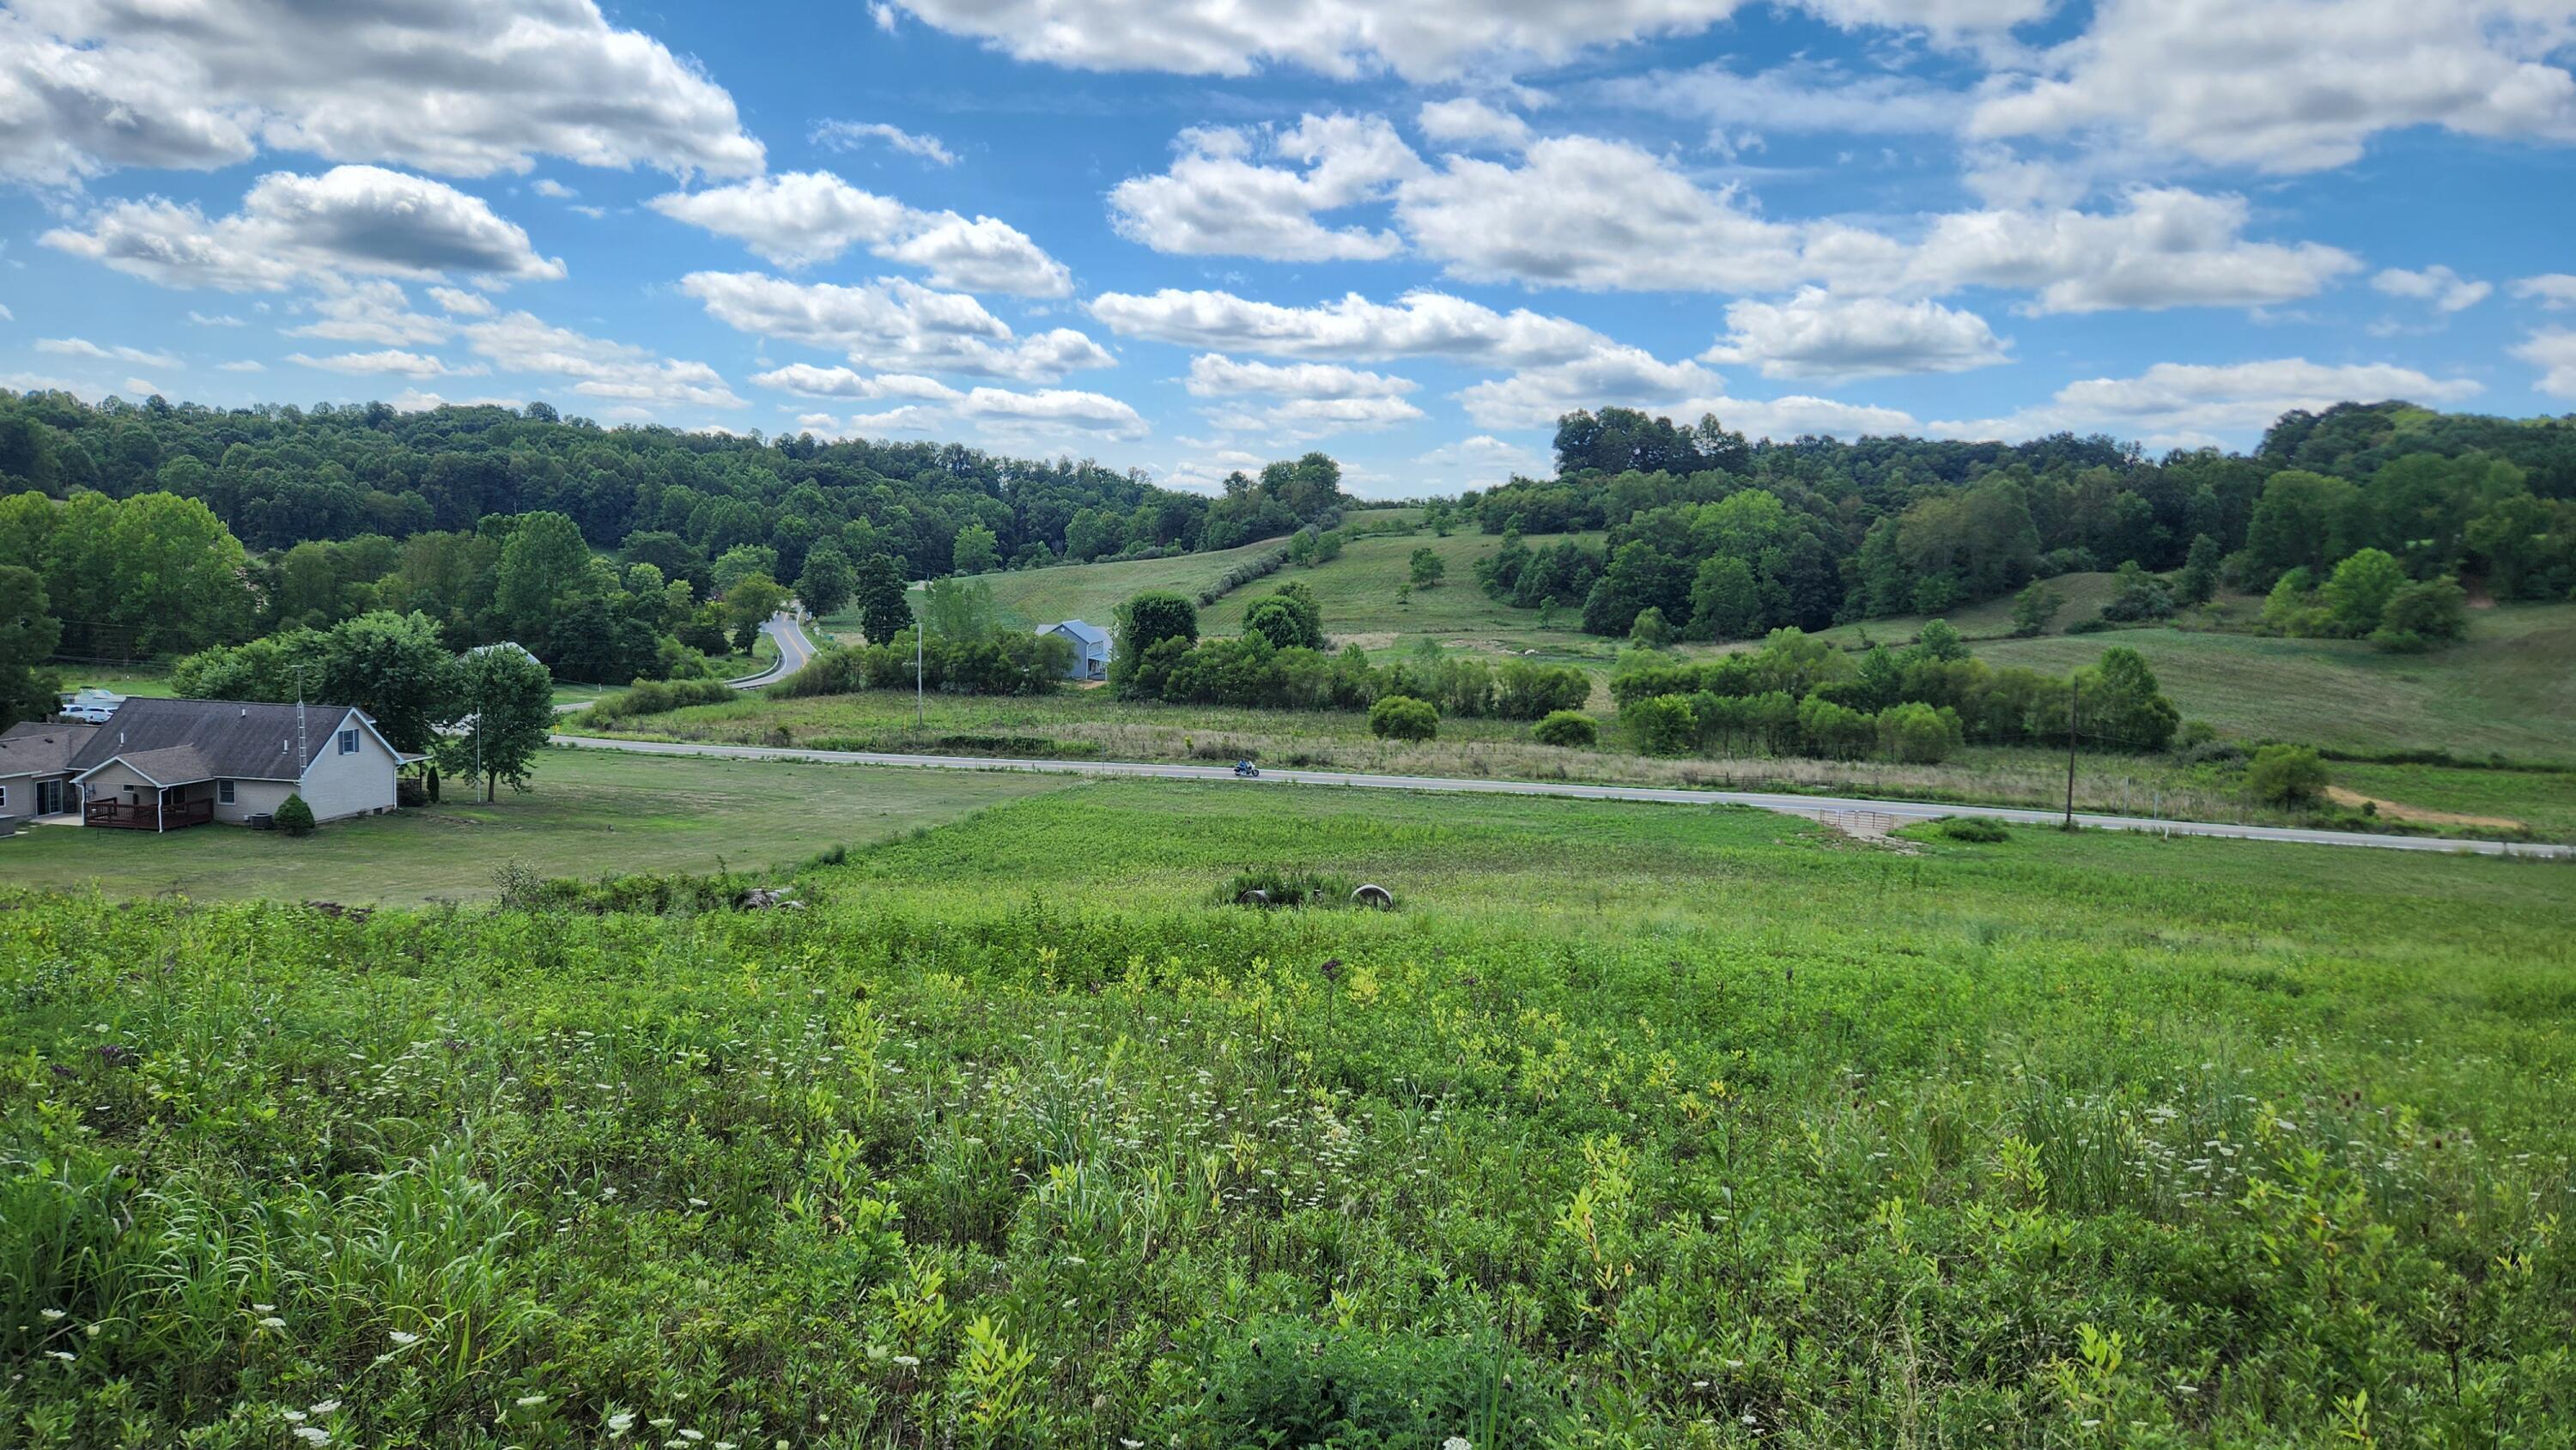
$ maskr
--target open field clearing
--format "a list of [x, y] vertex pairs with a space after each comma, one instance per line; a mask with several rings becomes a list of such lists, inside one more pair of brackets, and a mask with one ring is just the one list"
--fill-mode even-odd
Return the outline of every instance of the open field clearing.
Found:
[[[1755, 812], [1278, 793], [1097, 783], [1006, 806], [803, 874], [808, 909], [663, 917], [466, 910], [373, 914], [1, 894], [1, 1220], [11, 1381], [0, 1417], [68, 1444], [355, 1445], [1382, 1446], [2318, 1445], [2551, 1443], [2576, 1392], [2576, 1171], [2576, 986], [2565, 865], [2017, 831], [1994, 845], [1926, 838], [1905, 855]], [[1385, 881], [1399, 909], [1261, 912], [1212, 902], [1248, 866]]]
[[486, 900], [496, 892], [495, 870], [507, 862], [542, 876], [593, 877], [608, 873], [767, 870], [840, 844], [861, 845], [1060, 786], [1060, 782], [995, 774], [700, 760], [644, 760], [598, 752], [553, 750], [541, 758], [530, 794], [504, 792], [490, 805], [465, 798], [458, 782], [440, 805], [329, 824], [306, 840], [218, 825], [164, 834], [45, 826], [0, 842], [0, 880], [15, 885], [99, 890], [115, 899], [174, 893], [197, 898], [273, 897], [359, 904]]

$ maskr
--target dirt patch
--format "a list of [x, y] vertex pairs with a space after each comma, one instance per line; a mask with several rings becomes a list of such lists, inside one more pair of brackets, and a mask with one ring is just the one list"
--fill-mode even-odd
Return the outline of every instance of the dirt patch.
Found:
[[2396, 821], [2430, 825], [2467, 826], [2512, 831], [2525, 830], [2524, 822], [2510, 818], [2443, 812], [2413, 807], [2382, 799], [2367, 796], [2344, 787], [2329, 785], [2326, 794], [2334, 804], [2356, 810], [2366, 804], [2375, 804], [2378, 816]]
[[[1917, 848], [1913, 842], [1889, 834], [1898, 827], [1918, 823], [1915, 818], [1894, 816], [1886, 813], [1869, 811], [1825, 811], [1812, 812], [1818, 823], [1853, 841], [1889, 849], [1899, 854], [1916, 854]], [[1795, 814], [1806, 815], [1810, 813], [1801, 811]]]

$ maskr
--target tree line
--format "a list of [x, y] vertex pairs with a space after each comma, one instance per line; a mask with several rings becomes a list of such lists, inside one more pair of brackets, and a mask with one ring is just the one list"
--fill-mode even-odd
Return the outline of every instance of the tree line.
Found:
[[884, 551], [909, 579], [1067, 561], [1229, 547], [1290, 532], [1340, 503], [1340, 468], [1321, 452], [1230, 477], [1215, 499], [1167, 489], [1091, 461], [1017, 459], [959, 445], [681, 432], [655, 427], [606, 428], [543, 405], [448, 407], [404, 414], [383, 403], [222, 409], [163, 401], [87, 403], [62, 392], [0, 393], [0, 490], [66, 498], [92, 491], [117, 500], [157, 492], [201, 502], [251, 551], [283, 551], [301, 542], [473, 532], [486, 517], [552, 512], [570, 519], [593, 548], [618, 548], [634, 535], [672, 535], [704, 566], [745, 543], [775, 550], [781, 581], [801, 574], [809, 547], [837, 538], [853, 561]]
[[1442, 715], [1537, 720], [1556, 710], [1580, 707], [1590, 695], [1591, 681], [1580, 669], [1510, 659], [1499, 666], [1471, 657], [1450, 655], [1427, 638], [1408, 656], [1377, 665], [1357, 643], [1327, 655], [1329, 641], [1316, 596], [1302, 580], [1291, 580], [1249, 606], [1239, 635], [1201, 637], [1197, 606], [1184, 595], [1163, 591], [1142, 592], [1118, 607], [1109, 686], [1123, 699], [1293, 709], [1369, 711], [1390, 698], [1413, 700]]
[[[2014, 593], [2040, 578], [2131, 564], [2151, 575], [2190, 570], [2204, 600], [2221, 580], [2259, 594], [2303, 568], [2313, 589], [2347, 558], [2375, 549], [2415, 582], [2473, 579], [2499, 598], [2561, 599], [2576, 591], [2576, 420], [2513, 421], [2431, 413], [2399, 402], [2284, 415], [2251, 455], [2179, 449], [2151, 463], [2133, 446], [2065, 435], [2014, 445], [1875, 438], [1751, 444], [1708, 419], [1689, 429], [1621, 407], [1571, 413], [1559, 422], [1554, 479], [1518, 478], [1460, 502], [1503, 546], [1479, 566], [1479, 584], [1497, 598], [1522, 607], [1577, 610], [1587, 632], [1626, 636], [1651, 609], [1683, 639], [1759, 639], [1776, 629], [1945, 610]], [[2439, 589], [2410, 597], [2409, 620], [2437, 614]], [[1600, 546], [1569, 539], [1535, 548], [1529, 536], [1605, 532]], [[2404, 621], [2387, 636], [2403, 645], [2429, 637]]]
[[1935, 619], [1906, 650], [1877, 646], [1856, 658], [1791, 626], [1774, 631], [1761, 649], [1692, 663], [1649, 651], [1631, 651], [1610, 681], [1621, 724], [1645, 753], [1799, 754], [1834, 759], [1860, 759], [1877, 752], [1900, 762], [1937, 763], [1968, 741], [1996, 744], [2079, 743], [2089, 748], [2138, 753], [2164, 751], [2177, 735], [2180, 717], [2142, 656], [2124, 646], [2107, 649], [2096, 664], [2063, 678], [2020, 667], [1992, 667], [1974, 657], [1953, 627]]

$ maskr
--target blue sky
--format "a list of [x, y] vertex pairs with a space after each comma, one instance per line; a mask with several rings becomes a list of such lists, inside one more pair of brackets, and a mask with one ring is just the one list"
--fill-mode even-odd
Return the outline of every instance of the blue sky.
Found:
[[1086, 455], [1188, 488], [1308, 447], [1334, 452], [1366, 494], [1445, 492], [1541, 466], [1556, 412], [1616, 401], [1767, 434], [1893, 432], [2014, 439], [2066, 428], [2170, 445], [2248, 445], [2281, 409], [2387, 396], [2516, 416], [2576, 409], [2576, 7], [2565, 0], [2122, 0], [1812, 0], [1798, 7], [1676, 0], [1367, 4], [1354, 0], [914, 0], [901, 4], [608, 7], [577, 0], [342, 6], [307, 0], [8, 0], [0, 20], [0, 385], [206, 402], [539, 399], [606, 422], [964, 440], [1000, 450]]

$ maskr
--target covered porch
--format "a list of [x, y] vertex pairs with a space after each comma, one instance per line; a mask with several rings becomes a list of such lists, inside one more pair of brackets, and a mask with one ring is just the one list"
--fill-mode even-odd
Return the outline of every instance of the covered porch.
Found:
[[83, 802], [82, 821], [85, 826], [154, 831], [167, 831], [213, 822], [216, 804], [210, 784], [201, 788], [167, 787], [137, 793], [126, 798], [106, 794]]

